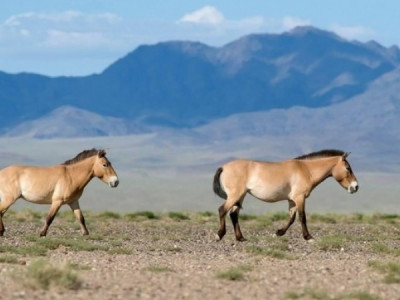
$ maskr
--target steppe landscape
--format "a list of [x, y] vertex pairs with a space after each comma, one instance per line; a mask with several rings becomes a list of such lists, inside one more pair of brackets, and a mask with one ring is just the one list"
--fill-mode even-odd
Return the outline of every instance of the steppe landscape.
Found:
[[91, 235], [85, 237], [79, 236], [79, 228], [70, 212], [61, 213], [55, 220], [46, 238], [40, 238], [38, 233], [45, 215], [28, 210], [17, 212], [10, 212], [5, 219], [7, 230], [0, 244], [0, 271], [1, 299], [213, 299], [375, 299], [400, 299], [400, 229], [399, 216], [392, 214], [309, 214], [309, 228], [315, 239], [315, 243], [307, 243], [301, 236], [300, 225], [296, 222], [285, 237], [273, 237], [273, 232], [286, 221], [286, 213], [272, 213], [260, 215], [243, 214], [241, 224], [247, 242], [235, 242], [232, 227], [221, 242], [214, 241], [218, 221], [216, 214], [209, 212], [190, 213], [173, 212], [158, 214], [147, 211], [120, 214], [111, 212], [95, 213], [86, 213], [87, 223]]
[[[86, 149], [106, 149], [108, 157], [119, 176], [120, 185], [113, 190], [95, 178], [89, 185], [80, 200], [90, 234], [83, 237], [69, 209], [61, 209], [45, 238], [39, 238], [39, 232], [49, 208], [19, 200], [4, 216], [6, 232], [0, 239], [0, 299], [321, 299], [341, 300], [400, 299], [400, 163], [399, 159], [400, 139], [400, 50], [396, 45], [386, 47], [374, 41], [361, 42], [343, 38], [335, 33], [304, 24], [282, 33], [258, 33], [246, 35], [224, 45], [214, 47], [195, 41], [166, 41], [148, 45], [141, 45], [104, 67], [101, 72], [82, 76], [49, 76], [25, 72], [13, 73], [0, 72], [0, 168], [13, 164], [48, 166], [62, 163]], [[245, 242], [236, 242], [231, 225], [224, 240], [217, 242], [215, 234], [218, 228], [217, 210], [223, 201], [212, 192], [212, 181], [215, 170], [227, 161], [238, 158], [271, 161], [285, 160], [323, 149], [336, 149], [351, 153], [348, 160], [358, 180], [359, 192], [350, 195], [330, 177], [316, 188], [306, 202], [309, 230], [316, 240], [312, 243], [303, 240], [298, 222], [282, 237], [274, 237], [274, 232], [287, 221], [287, 202], [267, 204], [247, 196], [240, 217]], [[30, 13], [8, 18], [6, 31], [26, 37], [32, 27], [23, 21], [35, 14]], [[59, 20], [40, 16], [41, 20]]]
[[[228, 217], [228, 233], [222, 241], [217, 242], [215, 235], [218, 227], [217, 208], [223, 201], [212, 193], [211, 183], [215, 168], [224, 161], [229, 144], [217, 145], [192, 145], [182, 141], [175, 143], [157, 139], [159, 147], [155, 147], [151, 136], [143, 136], [56, 140], [14, 139], [2, 139], [2, 165], [10, 161], [39, 165], [57, 164], [73, 157], [82, 150], [93, 147], [109, 148], [108, 156], [120, 178], [120, 186], [113, 190], [95, 178], [88, 186], [80, 201], [85, 214], [90, 235], [86, 237], [80, 236], [79, 227], [68, 208], [62, 209], [51, 226], [47, 238], [38, 238], [48, 207], [31, 204], [21, 199], [6, 213], [4, 220], [6, 231], [0, 245], [0, 299], [112, 299], [249, 299], [400, 299], [400, 267], [399, 263], [400, 227], [397, 195], [399, 174], [364, 169], [357, 153], [350, 154], [349, 160], [360, 183], [360, 191], [351, 196], [330, 178], [318, 187], [307, 201], [308, 226], [316, 242], [310, 243], [303, 240], [300, 226], [297, 221], [284, 237], [273, 237], [274, 232], [287, 221], [287, 202], [267, 204], [247, 196], [240, 219], [247, 242], [236, 242]], [[237, 143], [232, 155], [237, 156], [254, 151], [254, 156], [259, 156], [254, 148], [245, 147], [247, 142]], [[271, 159], [292, 154], [272, 152], [277, 144], [265, 143], [265, 147], [270, 146]]]

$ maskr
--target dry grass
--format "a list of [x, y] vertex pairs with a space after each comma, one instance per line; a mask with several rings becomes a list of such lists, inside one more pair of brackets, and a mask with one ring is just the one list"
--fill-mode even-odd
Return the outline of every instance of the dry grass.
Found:
[[[261, 215], [244, 215], [240, 220], [243, 233], [248, 241], [241, 243], [236, 241], [228, 218], [228, 233], [221, 242], [215, 242], [215, 234], [218, 227], [218, 216], [214, 213], [171, 212], [160, 214], [147, 211], [122, 214], [113, 212], [85, 213], [90, 236], [82, 236], [71, 213], [60, 213], [52, 225], [46, 238], [40, 238], [38, 234], [46, 214], [26, 210], [8, 213], [4, 219], [7, 230], [0, 243], [0, 285], [4, 287], [1, 294], [11, 297], [22, 289], [27, 294], [43, 299], [95, 297], [101, 299], [132, 297], [133, 293], [137, 299], [149, 297], [160, 300], [166, 292], [173, 298], [207, 298], [232, 299], [232, 291], [238, 298], [249, 297], [256, 299], [263, 294], [269, 294], [271, 299], [388, 299], [400, 293], [399, 266], [398, 262], [400, 243], [400, 217], [396, 215], [375, 214], [371, 215], [355, 214], [348, 215], [320, 214], [311, 214], [307, 223], [317, 242], [308, 243], [302, 238], [300, 225], [296, 222], [284, 237], [272, 237], [273, 233], [287, 221], [287, 213], [276, 213]], [[44, 297], [39, 291], [49, 290]]]

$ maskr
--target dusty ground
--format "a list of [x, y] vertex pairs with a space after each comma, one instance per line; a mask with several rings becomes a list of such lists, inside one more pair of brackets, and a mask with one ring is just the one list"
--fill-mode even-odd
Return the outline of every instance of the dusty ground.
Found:
[[[215, 235], [218, 222], [215, 215], [201, 214], [189, 214], [163, 215], [157, 219], [133, 216], [106, 214], [88, 215], [87, 220], [90, 237], [81, 237], [77, 226], [72, 218], [61, 215], [56, 218], [46, 238], [37, 238], [44, 217], [27, 212], [6, 214], [4, 220], [7, 230], [4, 236], [0, 238], [0, 259], [6, 257], [16, 258], [15, 262], [0, 262], [0, 299], [271, 299], [400, 299], [400, 270], [394, 271], [399, 281], [385, 283], [386, 272], [370, 266], [373, 261], [383, 265], [389, 263], [400, 266], [400, 221], [398, 216], [309, 216], [309, 230], [315, 238], [315, 243], [307, 243], [302, 239], [300, 225], [296, 222], [284, 238], [272, 237], [273, 232], [283, 224], [282, 216], [278, 214], [258, 217], [251, 216], [241, 220], [242, 230], [248, 242], [236, 242], [228, 219], [228, 232], [223, 241], [215, 242]], [[42, 257], [58, 267], [65, 262], [73, 263], [82, 285], [75, 290], [61, 287], [39, 288], [33, 289], [26, 284], [26, 271], [32, 263]], [[69, 245], [71, 241], [83, 242], [94, 247], [88, 251], [78, 250]], [[48, 247], [45, 253], [39, 254], [33, 250], [39, 244]]]

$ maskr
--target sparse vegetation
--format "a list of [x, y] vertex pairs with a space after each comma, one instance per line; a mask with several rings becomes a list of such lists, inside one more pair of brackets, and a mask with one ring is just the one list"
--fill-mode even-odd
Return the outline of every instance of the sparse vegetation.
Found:
[[0, 257], [0, 263], [17, 264], [18, 262], [18, 257], [14, 255], [3, 255], [1, 256]]
[[138, 211], [140, 212], [129, 213], [124, 216], [129, 220], [150, 219], [150, 220], [155, 219], [159, 219], [159, 216], [154, 213], [150, 211]]
[[28, 267], [22, 274], [14, 274], [16, 277], [20, 278], [27, 287], [34, 289], [40, 289], [47, 290], [53, 287], [63, 289], [77, 289], [81, 287], [82, 281], [78, 276], [76, 272], [71, 265], [67, 264], [59, 265], [55, 265], [44, 259], [38, 259], [40, 260], [33, 261]]
[[334, 235], [329, 235], [321, 236], [319, 240], [317, 241], [317, 245], [320, 249], [325, 251], [332, 250], [339, 250], [345, 246], [346, 245], [344, 237], [341, 235], [336, 234]]
[[221, 271], [216, 274], [216, 277], [219, 279], [225, 279], [233, 281], [245, 280], [245, 273], [251, 271], [252, 269], [252, 267], [248, 265], [239, 265], [241, 266], [233, 267], [225, 271]]
[[109, 211], [107, 211], [100, 213], [98, 216], [99, 218], [104, 219], [119, 219], [121, 218], [121, 214]]
[[157, 273], [166, 272], [173, 272], [173, 270], [168, 267], [159, 265], [151, 265], [146, 268], [146, 270]]
[[293, 259], [293, 257], [288, 250], [289, 246], [288, 245], [288, 239], [285, 237], [264, 237], [264, 241], [267, 245], [250, 245], [245, 248], [248, 252], [258, 255], [267, 256], [274, 258], [281, 259]]
[[385, 275], [384, 280], [384, 282], [389, 284], [396, 283], [400, 283], [400, 264], [396, 262], [386, 262], [386, 263], [375, 261], [371, 261], [367, 264], [371, 267], [379, 271]]
[[[392, 287], [397, 288], [400, 279], [398, 259], [400, 255], [399, 222], [395, 215], [372, 215], [356, 214], [346, 215], [320, 214], [310, 215], [309, 224], [316, 243], [308, 243], [303, 239], [299, 222], [294, 223], [284, 237], [272, 237], [273, 233], [287, 221], [287, 213], [270, 213], [262, 215], [243, 214], [239, 216], [243, 233], [248, 240], [244, 242], [237, 242], [228, 215], [227, 220], [227, 234], [221, 242], [215, 242], [215, 235], [219, 222], [217, 214], [212, 212], [193, 213], [189, 212], [153, 213], [147, 211], [121, 214], [84, 212], [90, 232], [90, 236], [81, 236], [79, 228], [70, 224], [77, 223], [70, 211], [60, 214], [55, 221], [48, 236], [44, 238], [39, 237], [40, 224], [36, 220], [44, 220], [46, 213], [17, 212], [12, 212], [12, 218], [8, 218], [6, 235], [0, 238], [0, 284], [5, 288], [1, 291], [11, 298], [27, 286], [31, 286], [33, 298], [40, 298], [42, 294], [62, 293], [65, 297], [78, 298], [78, 293], [104, 294], [106, 298], [128, 298], [132, 295], [154, 295], [153, 299], [161, 299], [165, 292], [178, 299], [181, 288], [188, 295], [210, 298], [210, 290], [217, 299], [229, 299], [229, 291], [234, 290], [241, 299], [246, 297], [237, 286], [244, 284], [251, 289], [263, 294], [273, 293], [276, 299], [300, 299], [361, 300], [380, 299], [366, 291], [373, 291], [384, 299], [393, 299]], [[70, 272], [77, 276], [78, 285], [69, 284], [67, 279], [61, 282], [54, 279], [68, 275], [53, 275], [50, 280], [43, 276], [43, 282], [38, 282], [39, 269], [55, 268], [63, 273]], [[346, 278], [351, 278], [360, 287], [366, 286], [365, 291], [353, 291], [348, 287]], [[372, 274], [383, 277], [370, 289], [371, 282], [367, 280]], [[329, 282], [341, 282], [348, 292], [334, 288]], [[44, 266], [35, 267], [36, 271], [28, 271], [36, 261], [45, 261]], [[324, 280], [312, 276], [316, 271]], [[200, 285], [210, 287], [205, 289], [195, 289]], [[84, 289], [75, 289], [83, 284], [84, 278]], [[298, 283], [302, 288], [293, 289]], [[287, 281], [294, 283], [288, 287]], [[377, 262], [377, 257], [383, 260]]]
[[321, 300], [380, 300], [381, 298], [375, 295], [373, 295], [367, 292], [360, 292], [342, 293], [338, 295], [334, 296], [325, 291], [318, 289], [313, 289], [309, 288], [301, 292], [296, 292], [292, 291], [286, 293], [286, 299], [297, 299], [302, 300], [300, 299]]
[[181, 220], [188, 220], [189, 218], [189, 216], [187, 214], [179, 212], [169, 212], [168, 215], [170, 219], [171, 217], [171, 219], [180, 221]]
[[400, 248], [394, 248], [390, 247], [387, 245], [380, 243], [374, 243], [372, 246], [374, 251], [377, 253], [387, 254], [395, 256], [400, 256]]

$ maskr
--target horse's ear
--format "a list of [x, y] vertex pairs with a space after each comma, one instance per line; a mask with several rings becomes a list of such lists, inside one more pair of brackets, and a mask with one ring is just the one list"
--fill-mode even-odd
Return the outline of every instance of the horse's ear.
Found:
[[105, 157], [105, 156], [107, 152], [106, 150], [102, 149], [103, 150], [99, 150], [98, 153], [98, 157], [100, 158]]
[[345, 159], [349, 156], [351, 152], [346, 152], [341, 156]]

